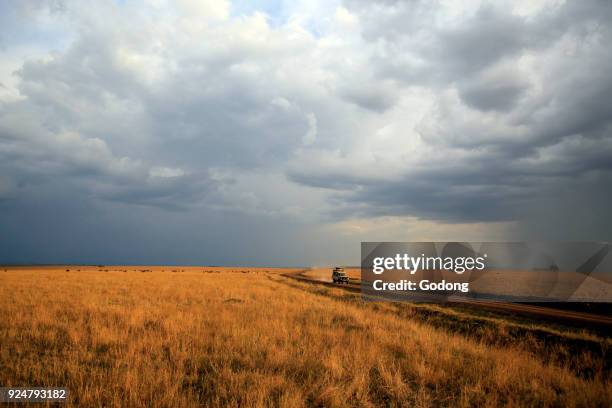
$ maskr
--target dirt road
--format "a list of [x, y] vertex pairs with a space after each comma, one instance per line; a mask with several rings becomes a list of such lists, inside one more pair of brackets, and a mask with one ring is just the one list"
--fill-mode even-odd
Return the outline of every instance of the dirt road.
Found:
[[[598, 314], [559, 309], [545, 306], [521, 303], [513, 303], [484, 300], [461, 299], [448, 302], [454, 305], [470, 308], [474, 308], [512, 315], [528, 317], [535, 320], [543, 320], [578, 327], [593, 329], [612, 335], [612, 317]], [[355, 268], [345, 270], [353, 282], [347, 285], [334, 285], [331, 280], [331, 273], [329, 268], [313, 268], [286, 274], [285, 276], [311, 283], [337, 287], [346, 290], [359, 293], [361, 289], [359, 282], [359, 270]]]

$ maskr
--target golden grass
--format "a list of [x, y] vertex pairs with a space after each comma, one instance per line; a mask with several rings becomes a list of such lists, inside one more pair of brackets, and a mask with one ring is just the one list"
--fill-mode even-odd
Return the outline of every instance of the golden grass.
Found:
[[[0, 269], [0, 383], [4, 386], [66, 386], [72, 392], [70, 405], [103, 406], [347, 406], [609, 406], [612, 396], [611, 380], [607, 371], [596, 370], [589, 376], [545, 358], [524, 344], [500, 345], [427, 324], [427, 320], [412, 318], [402, 307], [386, 303], [365, 303], [340, 289], [324, 288], [291, 280], [271, 270], [239, 268], [221, 270], [213, 268], [188, 268], [178, 273], [149, 268], [85, 268], [72, 267], [59, 269], [32, 270]], [[153, 270], [143, 274], [136, 270]]]

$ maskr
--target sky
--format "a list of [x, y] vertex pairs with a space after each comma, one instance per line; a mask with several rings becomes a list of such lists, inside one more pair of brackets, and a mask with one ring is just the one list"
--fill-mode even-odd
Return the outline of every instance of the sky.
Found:
[[567, 1], [283, 0], [258, 1], [190, 0], [164, 1], [5, 0], [0, 3], [0, 263], [176, 264], [302, 266], [359, 263], [360, 241], [407, 241], [612, 240], [612, 28], [612, 3], [606, 0]]

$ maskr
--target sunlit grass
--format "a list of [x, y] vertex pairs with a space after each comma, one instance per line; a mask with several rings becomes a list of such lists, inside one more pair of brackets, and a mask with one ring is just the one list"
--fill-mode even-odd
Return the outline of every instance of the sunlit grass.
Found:
[[[73, 269], [0, 272], [0, 384], [7, 386], [66, 386], [71, 392], [71, 403], [86, 406], [406, 406], [470, 406], [518, 405], [541, 406], [608, 406], [612, 398], [612, 387], [608, 373], [596, 368], [590, 376], [540, 355], [525, 344], [498, 345], [488, 339], [432, 325], [394, 304], [364, 303], [336, 288], [321, 289], [280, 276], [277, 272], [240, 269], [207, 274], [213, 269], [191, 268], [173, 273], [169, 271], [137, 272], [147, 268], [101, 271], [96, 268], [80, 271]], [[592, 361], [593, 367], [600, 367], [600, 362]]]

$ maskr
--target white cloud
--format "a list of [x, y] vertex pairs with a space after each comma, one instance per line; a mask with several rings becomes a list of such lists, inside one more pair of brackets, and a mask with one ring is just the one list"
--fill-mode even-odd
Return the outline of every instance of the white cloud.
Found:
[[351, 28], [355, 27], [358, 23], [358, 17], [352, 14], [345, 8], [340, 6], [336, 8], [335, 19], [337, 23], [344, 27]]
[[229, 15], [230, 3], [226, 0], [177, 0], [176, 3], [182, 13], [189, 18], [194, 19], [214, 19], [225, 20]]

